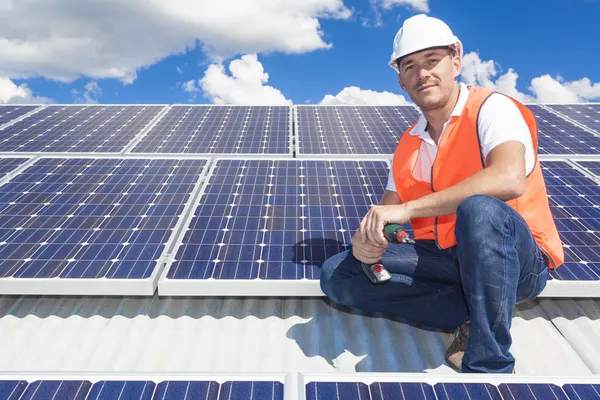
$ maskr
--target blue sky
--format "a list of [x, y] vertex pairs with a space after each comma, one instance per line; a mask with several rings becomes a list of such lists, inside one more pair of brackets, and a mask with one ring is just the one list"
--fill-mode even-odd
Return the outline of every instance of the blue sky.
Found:
[[[213, 0], [186, 0], [182, 3], [196, 4], [196, 9], [164, 9], [162, 14], [146, 15], [145, 7], [157, 0], [132, 0], [129, 6], [108, 7], [123, 2], [107, 1], [101, 12], [86, 8], [85, 3], [74, 8], [70, 1], [47, 0], [45, 14], [36, 10], [35, 3], [43, 0], [31, 0], [0, 17], [0, 41], [12, 42], [0, 59], [0, 102], [31, 101], [121, 103], [252, 103], [285, 101], [296, 104], [319, 103], [329, 94], [333, 103], [388, 103], [408, 100], [397, 84], [394, 71], [387, 66], [394, 36], [404, 19], [424, 11], [445, 21], [462, 41], [469, 58], [463, 80], [469, 83], [496, 88], [525, 101], [553, 102], [600, 101], [600, 80], [597, 25], [600, 15], [600, 0], [542, 1], [505, 1], [501, 2], [426, 0], [314, 0], [315, 10], [306, 10], [306, 0], [288, 0], [289, 8], [303, 15], [302, 20], [278, 23], [289, 16], [283, 11], [257, 10], [258, 17], [245, 19], [246, 10], [236, 17], [230, 6], [216, 12]], [[268, 74], [268, 82], [250, 81], [243, 83], [231, 76], [228, 65], [245, 54], [258, 54], [239, 71], [260, 67]], [[222, 26], [200, 18], [187, 21], [185, 15], [203, 14], [203, 7], [211, 7], [212, 21], [223, 18]], [[248, 39], [248, 34], [274, 23], [273, 33]], [[296, 31], [293, 23], [300, 24], [317, 20], [321, 28]], [[208, 90], [200, 81], [206, 76], [209, 66], [213, 67]], [[288, 51], [300, 42], [300, 35], [307, 38], [302, 44], [307, 49]], [[28, 40], [36, 52], [28, 53], [22, 44]], [[246, 0], [246, 8], [262, 2]], [[118, 13], [121, 22], [116, 21], [111, 12]], [[352, 93], [342, 91], [350, 87], [357, 87]], [[43, 37], [65, 39], [53, 42]], [[148, 25], [135, 32], [140, 23]], [[70, 48], [73, 37], [79, 42]]]

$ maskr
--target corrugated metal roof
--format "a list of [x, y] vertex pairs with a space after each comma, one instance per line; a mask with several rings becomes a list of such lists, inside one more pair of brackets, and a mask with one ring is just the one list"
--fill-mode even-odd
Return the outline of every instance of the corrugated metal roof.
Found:
[[[254, 373], [405, 372], [454, 373], [444, 362], [444, 353], [452, 338], [449, 334], [421, 329], [386, 316], [365, 314], [335, 305], [325, 298], [183, 298], [145, 297], [101, 297], [1, 296], [0, 301], [0, 370], [38, 372], [53, 371], [192, 373]], [[600, 372], [600, 300], [543, 299], [517, 307], [513, 324], [513, 353], [517, 360], [517, 374], [550, 375], [587, 375]]]

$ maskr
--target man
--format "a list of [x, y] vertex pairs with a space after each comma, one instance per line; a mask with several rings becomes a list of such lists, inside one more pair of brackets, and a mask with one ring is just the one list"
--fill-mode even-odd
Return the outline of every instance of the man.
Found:
[[[390, 65], [398, 72], [398, 83], [422, 112], [419, 119], [401, 138], [394, 156], [388, 185], [380, 204], [369, 210], [352, 239], [352, 249], [333, 256], [322, 265], [321, 288], [334, 302], [372, 312], [390, 313], [421, 324], [459, 332], [445, 355], [449, 365], [463, 372], [514, 373], [515, 359], [510, 353], [511, 339], [510, 329], [515, 303], [534, 299], [545, 287], [549, 268], [555, 269], [564, 262], [563, 248], [550, 210], [545, 186], [537, 156], [537, 129], [534, 116], [526, 107], [505, 95], [480, 88], [469, 88], [457, 82], [462, 66], [463, 45], [443, 21], [423, 15], [417, 15], [406, 20], [396, 36]], [[413, 226], [415, 244], [388, 244], [382, 232], [385, 223], [409, 223]], [[392, 280], [375, 286], [362, 271], [361, 263], [372, 264], [380, 261], [389, 270]]]

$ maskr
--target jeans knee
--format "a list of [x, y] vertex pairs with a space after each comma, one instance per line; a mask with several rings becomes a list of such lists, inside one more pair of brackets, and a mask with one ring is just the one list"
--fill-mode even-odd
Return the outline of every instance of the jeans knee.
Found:
[[458, 206], [456, 216], [456, 230], [462, 230], [483, 233], [482, 229], [493, 224], [500, 224], [506, 219], [506, 211], [505, 207], [509, 207], [502, 201], [493, 197], [485, 195], [474, 195], [463, 200]]
[[324, 294], [336, 303], [341, 303], [338, 294], [337, 295], [339, 283], [332, 277], [340, 265], [347, 257], [349, 251], [344, 251], [333, 256], [324, 261], [321, 267], [320, 276], [320, 287]]

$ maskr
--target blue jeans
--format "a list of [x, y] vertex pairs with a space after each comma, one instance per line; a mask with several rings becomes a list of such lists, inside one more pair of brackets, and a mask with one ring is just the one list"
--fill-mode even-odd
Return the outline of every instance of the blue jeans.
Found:
[[470, 335], [463, 359], [462, 372], [512, 373], [515, 361], [509, 350], [512, 343], [510, 330], [515, 304], [534, 299], [545, 287], [548, 276], [548, 269], [543, 254], [522, 217], [502, 200], [477, 194], [462, 201], [457, 210], [457, 220], [455, 230], [457, 245], [445, 250], [439, 249], [434, 241], [419, 241], [415, 244], [390, 244], [382, 257], [382, 262], [392, 275], [392, 281], [374, 286], [361, 269], [361, 262], [354, 258], [351, 248], [324, 261], [321, 272], [321, 289], [333, 302], [369, 312], [381, 312], [395, 315], [415, 323], [452, 331], [470, 319]]

